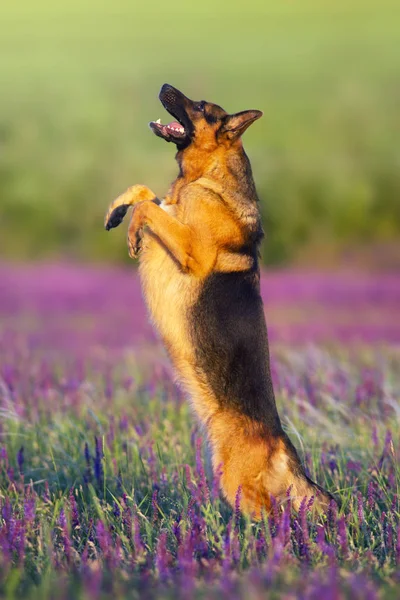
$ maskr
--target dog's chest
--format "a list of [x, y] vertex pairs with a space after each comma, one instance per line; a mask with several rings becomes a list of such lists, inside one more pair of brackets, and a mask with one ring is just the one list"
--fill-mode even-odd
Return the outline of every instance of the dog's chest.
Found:
[[[144, 236], [139, 269], [143, 293], [151, 318], [167, 346], [182, 358], [191, 353], [191, 346], [189, 338], [189, 316], [191, 307], [197, 299], [199, 286], [198, 280], [189, 274], [183, 273], [177, 263], [151, 232], [147, 231]], [[164, 208], [173, 215], [175, 211], [175, 205], [169, 205]]]

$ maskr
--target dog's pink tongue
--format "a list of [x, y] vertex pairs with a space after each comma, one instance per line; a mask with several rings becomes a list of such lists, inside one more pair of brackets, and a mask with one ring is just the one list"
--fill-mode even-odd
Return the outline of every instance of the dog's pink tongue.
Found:
[[178, 121], [172, 121], [174, 122], [170, 122], [167, 126], [171, 128], [176, 128], [180, 129], [181, 127], [180, 123], [176, 122]]

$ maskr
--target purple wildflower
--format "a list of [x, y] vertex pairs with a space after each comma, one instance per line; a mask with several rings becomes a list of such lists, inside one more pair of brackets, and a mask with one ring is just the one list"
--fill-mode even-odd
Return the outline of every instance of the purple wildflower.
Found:
[[22, 445], [18, 452], [17, 457], [17, 461], [20, 474], [23, 475], [24, 465], [25, 458], [24, 457], [24, 448]]
[[363, 498], [361, 493], [359, 491], [357, 494], [357, 511], [359, 523], [361, 526], [364, 522], [364, 517], [363, 502]]
[[155, 488], [152, 495], [152, 500], [151, 500], [153, 516], [152, 518], [152, 522], [153, 528], [157, 521], [159, 509], [158, 511], [157, 497], [158, 495], [158, 490], [159, 489]]
[[[129, 421], [127, 415], [123, 414], [120, 418], [119, 423], [119, 427], [121, 432], [126, 432], [128, 429]], [[142, 435], [139, 431], [138, 433], [140, 437]], [[138, 427], [139, 426], [136, 426], [136, 431]]]
[[337, 466], [337, 462], [334, 456], [331, 456], [328, 462], [328, 464], [332, 474], [334, 474], [335, 470], [336, 472], [338, 468]]
[[368, 482], [367, 496], [368, 504], [370, 510], [372, 510], [375, 504], [375, 485], [373, 481]]
[[376, 422], [374, 422], [372, 428], [372, 441], [375, 448], [377, 448], [379, 444], [378, 431], [377, 425]]
[[36, 512], [36, 504], [35, 499], [33, 495], [31, 495], [25, 499], [24, 506], [24, 515], [27, 525], [29, 525], [34, 521]]
[[25, 557], [26, 543], [26, 538], [25, 529], [22, 523], [21, 524], [19, 528], [17, 548], [18, 556], [19, 567], [22, 568], [24, 564]]
[[331, 501], [328, 508], [327, 516], [329, 528], [331, 532], [334, 532], [336, 529], [337, 507], [337, 503], [333, 500], [331, 500]]
[[90, 467], [90, 460], [91, 460], [89, 447], [87, 442], [85, 442], [84, 450], [84, 454], [87, 466]]
[[124, 526], [124, 530], [126, 535], [131, 542], [132, 540], [132, 512], [127, 502], [126, 494], [124, 494], [122, 500], [123, 511], [122, 516], [122, 521]]
[[273, 538], [278, 535], [279, 532], [280, 514], [277, 502], [274, 496], [270, 495], [271, 505], [271, 511], [268, 520], [271, 537]]
[[115, 436], [115, 418], [112, 414], [109, 419], [109, 427], [107, 435], [107, 444], [109, 448], [112, 448], [114, 442]]
[[114, 501], [113, 504], [113, 513], [114, 517], [119, 518], [121, 514], [121, 512], [119, 507], [117, 503], [117, 502]]
[[95, 448], [94, 467], [94, 471], [95, 477], [99, 487], [102, 487], [103, 483], [103, 472], [102, 459], [104, 455], [102, 450], [101, 441], [99, 438], [95, 437]]
[[235, 497], [234, 517], [235, 525], [235, 531], [239, 531], [240, 519], [241, 515], [240, 508], [241, 496], [242, 488], [243, 487], [239, 486]]
[[202, 446], [202, 439], [200, 436], [196, 441], [196, 469], [199, 480], [199, 484], [198, 485], [200, 493], [199, 499], [201, 503], [203, 501], [208, 502], [209, 500], [209, 491], [206, 479], [205, 471], [203, 463], [201, 454]]
[[340, 517], [337, 522], [338, 541], [339, 541], [341, 553], [343, 558], [347, 558], [349, 551], [348, 546], [347, 531], [345, 519], [344, 517]]
[[87, 442], [86, 441], [84, 448], [84, 454], [86, 463], [86, 467], [83, 478], [85, 483], [86, 483], [90, 482], [92, 478], [91, 465], [91, 457], [89, 447]]
[[68, 564], [70, 563], [71, 557], [71, 547], [72, 545], [69, 532], [68, 530], [66, 516], [63, 508], [62, 507], [59, 516], [58, 523], [62, 531], [61, 535], [61, 539], [63, 544], [64, 555]]
[[268, 547], [264, 534], [261, 530], [256, 540], [256, 544], [255, 545], [257, 557], [261, 560], [265, 558]]
[[100, 548], [106, 561], [110, 558], [111, 551], [113, 545], [110, 533], [108, 529], [102, 520], [98, 520], [96, 526], [96, 535]]
[[213, 501], [217, 500], [219, 498], [221, 477], [222, 477], [223, 472], [222, 467], [222, 463], [220, 463], [215, 470], [214, 474], [213, 475], [213, 479], [211, 497]]
[[75, 489], [71, 488], [69, 496], [70, 503], [71, 519], [71, 525], [73, 530], [79, 527], [79, 513], [77, 503], [75, 497], [74, 490]]
[[170, 556], [167, 547], [167, 532], [162, 532], [159, 537], [156, 550], [156, 565], [159, 575], [162, 580], [166, 578], [168, 574], [168, 568], [170, 564]]
[[157, 461], [156, 456], [154, 452], [154, 445], [152, 442], [148, 447], [148, 452], [149, 454], [148, 459], [148, 463], [150, 470], [150, 475], [152, 483], [157, 483], [158, 479], [157, 465]]
[[399, 565], [400, 565], [400, 525], [398, 525], [397, 530], [396, 543], [395, 554], [396, 564]]
[[290, 527], [291, 521], [291, 508], [289, 503], [287, 503], [284, 509], [281, 514], [281, 517], [279, 529], [279, 539], [282, 547], [286, 547], [290, 543], [291, 535]]
[[66, 517], [65, 513], [64, 508], [61, 508], [59, 516], [58, 522], [61, 528], [62, 528], [66, 527], [67, 523]]
[[182, 540], [181, 535], [181, 528], [180, 524], [181, 520], [181, 515], [179, 515], [173, 525], [172, 528], [173, 533], [176, 539], [177, 544], [178, 548], [180, 545]]
[[3, 466], [6, 471], [7, 471], [8, 467], [8, 455], [7, 451], [5, 447], [1, 447], [0, 450], [0, 465]]

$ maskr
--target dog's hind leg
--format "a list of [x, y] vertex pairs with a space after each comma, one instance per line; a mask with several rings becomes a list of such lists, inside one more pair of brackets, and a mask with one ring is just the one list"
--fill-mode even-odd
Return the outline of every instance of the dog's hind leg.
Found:
[[110, 205], [105, 218], [105, 227], [107, 231], [118, 226], [123, 220], [129, 207], [145, 200], [151, 201], [159, 205], [160, 202], [154, 193], [146, 186], [138, 184], [128, 188], [125, 192], [116, 198]]

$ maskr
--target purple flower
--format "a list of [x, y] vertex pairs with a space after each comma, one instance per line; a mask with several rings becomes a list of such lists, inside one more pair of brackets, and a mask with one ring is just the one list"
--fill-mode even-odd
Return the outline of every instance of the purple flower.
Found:
[[103, 468], [102, 463], [103, 453], [101, 444], [101, 440], [95, 437], [95, 448], [94, 467], [94, 471], [95, 477], [99, 487], [102, 487], [103, 483]]
[[31, 496], [25, 499], [24, 506], [24, 513], [25, 521], [28, 523], [26, 524], [30, 524], [34, 521], [36, 512], [36, 504], [35, 499], [33, 495], [31, 495]]
[[343, 558], [347, 558], [349, 551], [348, 546], [347, 531], [345, 519], [344, 517], [340, 517], [337, 522], [338, 537], [341, 553]]
[[162, 580], [166, 578], [168, 573], [168, 569], [170, 562], [170, 556], [167, 547], [167, 532], [162, 532], [159, 537], [156, 550], [156, 565], [159, 575]]
[[209, 491], [206, 479], [205, 471], [203, 463], [201, 454], [202, 446], [202, 438], [198, 438], [196, 441], [196, 469], [199, 481], [198, 486], [200, 492], [199, 497], [199, 502], [209, 502]]
[[241, 496], [242, 488], [240, 485], [237, 490], [236, 496], [235, 499], [234, 516], [235, 524], [235, 531], [239, 531], [240, 518], [241, 514], [240, 512], [240, 508]]
[[357, 511], [359, 523], [361, 526], [364, 522], [364, 517], [363, 502], [363, 498], [361, 493], [359, 491], [357, 494], [357, 504], [358, 508]]
[[279, 531], [280, 518], [280, 514], [277, 502], [274, 496], [270, 495], [271, 505], [271, 511], [268, 520], [270, 532], [273, 538], [278, 535]]
[[79, 513], [77, 503], [75, 497], [74, 490], [75, 489], [71, 488], [69, 496], [70, 503], [71, 517], [71, 525], [73, 530], [77, 528], [79, 525]]
[[4, 467], [7, 472], [8, 466], [8, 456], [7, 451], [5, 447], [1, 447], [0, 450], [0, 464], [3, 464]]
[[376, 425], [375, 421], [373, 424], [372, 431], [372, 441], [375, 448], [377, 448], [379, 444], [377, 423]]
[[85, 483], [86, 483], [90, 482], [92, 477], [91, 468], [91, 457], [89, 447], [87, 442], [86, 441], [84, 448], [84, 453], [86, 464], [86, 468], [83, 477]]
[[84, 448], [84, 454], [86, 462], [88, 467], [90, 466], [90, 460], [91, 460], [89, 447], [87, 442], [86, 441]]
[[112, 545], [112, 540], [109, 532], [102, 520], [98, 520], [96, 524], [96, 536], [100, 547], [103, 554], [106, 559], [108, 559], [111, 551]]
[[396, 543], [395, 554], [396, 564], [400, 566], [400, 525], [398, 525], [397, 530]]
[[60, 527], [65, 528], [67, 524], [66, 516], [65, 513], [64, 508], [61, 508], [58, 521]]
[[288, 500], [281, 514], [281, 517], [279, 529], [279, 540], [283, 547], [289, 546], [291, 535], [291, 531], [290, 527], [291, 523], [291, 505], [290, 500]]
[[150, 474], [151, 480], [153, 484], [157, 483], [158, 479], [157, 465], [157, 461], [156, 456], [154, 452], [154, 445], [152, 442], [148, 447], [148, 463], [150, 470]]
[[153, 526], [154, 526], [157, 520], [158, 516], [158, 507], [157, 500], [158, 490], [159, 489], [155, 488], [152, 495], [152, 502], [151, 500], [153, 516], [152, 521]]
[[337, 531], [336, 530], [337, 507], [336, 501], [332, 500], [331, 500], [329, 505], [327, 514], [328, 524], [331, 532]]
[[217, 500], [219, 498], [221, 477], [222, 477], [223, 472], [222, 467], [222, 463], [220, 463], [215, 470], [213, 475], [213, 479], [211, 496], [213, 501]]
[[24, 460], [24, 448], [22, 445], [20, 449], [18, 452], [17, 457], [17, 461], [19, 469], [20, 474], [23, 475], [23, 470], [25, 458]]
[[372, 510], [375, 504], [375, 485], [373, 481], [369, 481], [368, 485], [367, 493], [368, 505], [371, 511]]
[[121, 514], [121, 513], [120, 509], [118, 505], [114, 500], [113, 505], [113, 513], [114, 517], [119, 518]]
[[328, 464], [332, 474], [336, 471], [337, 471], [337, 462], [333, 455], [331, 456], [328, 462]]

